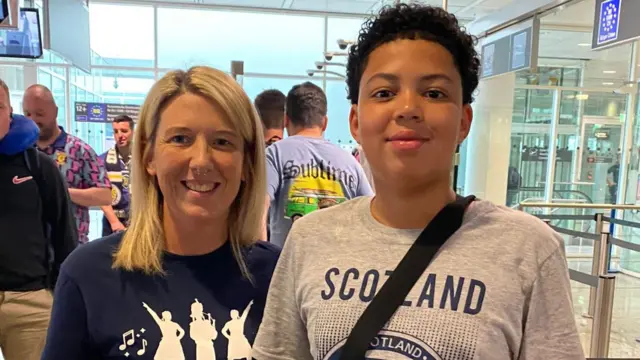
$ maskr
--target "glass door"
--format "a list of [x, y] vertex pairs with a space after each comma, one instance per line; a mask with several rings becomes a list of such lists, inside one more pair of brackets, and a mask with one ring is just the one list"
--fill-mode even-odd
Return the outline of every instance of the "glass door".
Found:
[[583, 185], [594, 203], [612, 203], [616, 201], [620, 154], [622, 146], [622, 124], [619, 118], [611, 117], [590, 117], [584, 116], [581, 122], [580, 150], [578, 154], [576, 175], [577, 175], [576, 183]]

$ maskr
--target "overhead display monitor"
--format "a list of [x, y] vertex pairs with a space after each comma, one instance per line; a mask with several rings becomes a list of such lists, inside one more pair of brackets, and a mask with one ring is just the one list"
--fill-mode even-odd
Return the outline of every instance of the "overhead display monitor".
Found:
[[31, 8], [21, 8], [19, 12], [18, 21], [18, 29], [0, 29], [0, 57], [28, 58], [33, 59], [42, 57], [43, 53], [42, 42], [42, 35], [40, 25], [39, 13], [37, 9]]
[[0, 0], [0, 29], [18, 29], [18, 15], [19, 9], [18, 0]]
[[0, 22], [4, 22], [6, 18], [8, 18], [10, 17], [9, 8], [9, 0], [0, 0]]
[[539, 35], [539, 20], [535, 17], [490, 35], [484, 39], [481, 49], [481, 71], [480, 75], [482, 79], [526, 69], [533, 69], [537, 68]]

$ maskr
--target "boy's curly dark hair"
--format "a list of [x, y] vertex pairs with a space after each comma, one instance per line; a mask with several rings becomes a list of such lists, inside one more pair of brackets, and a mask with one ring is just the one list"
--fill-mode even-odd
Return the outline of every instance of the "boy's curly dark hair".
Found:
[[469, 104], [473, 102], [473, 94], [478, 85], [480, 60], [474, 46], [477, 40], [461, 28], [456, 17], [440, 8], [417, 4], [396, 4], [398, 5], [383, 7], [378, 16], [368, 20], [363, 24], [358, 37], [357, 43], [350, 46], [346, 74], [346, 81], [348, 89], [348, 98], [352, 104], [357, 104], [359, 99], [359, 87], [362, 75], [367, 64], [368, 57], [375, 49], [384, 44], [399, 39], [426, 40], [435, 42], [446, 48], [451, 54], [462, 79], [463, 97], [463, 104]]

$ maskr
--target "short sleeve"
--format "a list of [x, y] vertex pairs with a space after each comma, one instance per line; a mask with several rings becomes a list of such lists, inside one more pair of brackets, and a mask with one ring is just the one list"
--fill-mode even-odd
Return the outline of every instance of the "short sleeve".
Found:
[[109, 181], [104, 163], [97, 155], [93, 149], [88, 145], [84, 143], [83, 152], [83, 158], [84, 164], [83, 166], [82, 177], [89, 188], [95, 187], [100, 188], [110, 188], [111, 186], [110, 181]]
[[269, 146], [266, 150], [266, 165], [267, 187], [267, 193], [272, 202], [275, 198], [277, 193], [280, 187], [280, 181], [279, 162], [278, 149], [276, 144]]
[[295, 253], [295, 233], [290, 233], [273, 275], [267, 298], [263, 320], [260, 326], [256, 340], [254, 344], [252, 355], [255, 360], [312, 360], [306, 328], [301, 317], [297, 296], [296, 280], [297, 276]]
[[525, 316], [524, 332], [519, 360], [547, 359], [562, 360], [585, 360], [574, 316], [569, 275], [567, 265], [562, 246], [561, 246], [548, 257], [540, 267], [537, 279], [533, 283]]

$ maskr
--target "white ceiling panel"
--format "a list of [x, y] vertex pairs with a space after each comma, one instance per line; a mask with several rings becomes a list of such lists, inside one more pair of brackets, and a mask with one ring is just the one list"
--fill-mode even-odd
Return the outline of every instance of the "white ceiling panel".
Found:
[[[352, 14], [370, 14], [379, 10], [382, 6], [392, 4], [396, 1], [390, 0], [137, 0], [150, 3], [178, 4], [195, 6], [210, 5], [264, 8], [310, 11]], [[460, 18], [467, 21], [477, 17], [480, 17], [497, 10], [509, 3], [516, 0], [449, 0], [449, 10]], [[409, 1], [437, 6], [442, 5], [442, 0], [423, 0], [419, 1]]]

